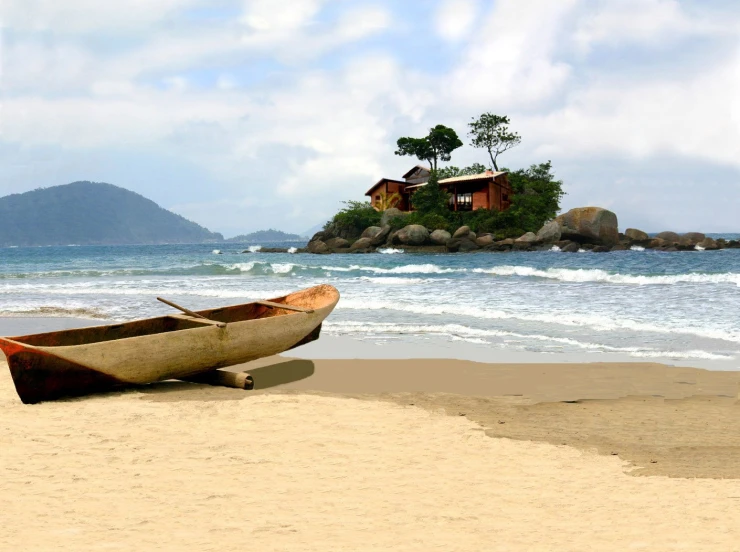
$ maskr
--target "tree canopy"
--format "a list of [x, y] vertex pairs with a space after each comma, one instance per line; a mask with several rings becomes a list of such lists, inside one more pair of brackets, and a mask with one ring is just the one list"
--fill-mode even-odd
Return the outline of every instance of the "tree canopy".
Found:
[[394, 154], [401, 156], [409, 156], [416, 157], [420, 160], [428, 162], [434, 172], [438, 166], [438, 161], [446, 162], [450, 160], [452, 151], [464, 145], [457, 134], [453, 129], [440, 124], [432, 128], [427, 136], [422, 138], [402, 137], [397, 140], [397, 149]]
[[520, 144], [522, 139], [516, 132], [510, 132], [508, 126], [510, 123], [508, 116], [501, 116], [489, 113], [484, 113], [477, 118], [474, 118], [468, 125], [470, 129], [469, 136], [472, 137], [471, 145], [477, 148], [483, 148], [487, 150], [494, 169], [498, 171], [497, 158], [500, 154]]

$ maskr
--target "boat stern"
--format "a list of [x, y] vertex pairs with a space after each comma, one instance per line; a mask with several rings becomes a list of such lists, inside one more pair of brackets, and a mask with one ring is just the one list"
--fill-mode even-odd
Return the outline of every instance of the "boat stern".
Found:
[[0, 337], [0, 348], [6, 356], [10, 372], [17, 392], [23, 403], [30, 404], [66, 397], [78, 396], [96, 392], [108, 391], [126, 385], [123, 381], [104, 373], [59, 357], [37, 348], [6, 338]]

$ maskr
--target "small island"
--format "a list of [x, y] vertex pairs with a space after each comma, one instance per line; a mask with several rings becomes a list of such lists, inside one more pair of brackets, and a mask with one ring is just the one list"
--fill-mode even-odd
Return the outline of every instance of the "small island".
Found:
[[276, 242], [299, 241], [305, 239], [305, 238], [299, 235], [272, 229], [267, 230], [262, 230], [246, 234], [242, 234], [225, 240], [226, 242], [239, 243], [265, 243]]

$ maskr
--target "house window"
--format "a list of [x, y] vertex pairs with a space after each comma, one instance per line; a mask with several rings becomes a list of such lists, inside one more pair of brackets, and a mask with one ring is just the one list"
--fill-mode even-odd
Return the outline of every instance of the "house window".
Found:
[[381, 196], [380, 195], [376, 195], [375, 198], [376, 203], [379, 203], [381, 199]]
[[457, 194], [457, 210], [459, 211], [472, 210], [472, 199], [473, 193], [463, 193], [461, 194]]

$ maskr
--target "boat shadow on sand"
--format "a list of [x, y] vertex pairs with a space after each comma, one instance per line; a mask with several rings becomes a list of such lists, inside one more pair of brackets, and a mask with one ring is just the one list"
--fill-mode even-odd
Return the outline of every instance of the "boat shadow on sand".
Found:
[[[136, 390], [143, 394], [139, 399], [157, 402], [188, 401], [208, 401], [239, 400], [250, 397], [250, 391], [204, 384], [169, 380], [137, 387]], [[242, 365], [230, 367], [230, 371], [248, 371], [254, 381], [254, 391], [263, 390], [298, 381], [309, 377], [314, 374], [315, 368], [314, 364], [311, 360], [295, 359], [282, 361], [251, 369], [246, 369], [249, 365]]]
[[[59, 399], [59, 402], [80, 401], [104, 397], [108, 397], [132, 393], [139, 393], [139, 399], [154, 402], [207, 401], [241, 400], [250, 397], [252, 391], [214, 385], [176, 380], [168, 380], [154, 383], [141, 385], [128, 385], [106, 392]], [[254, 391], [265, 390], [308, 378], [314, 374], [315, 368], [314, 363], [310, 360], [298, 359], [286, 360], [276, 359], [276, 362], [250, 369], [248, 364], [237, 365], [228, 368], [229, 372], [248, 372], [254, 380]]]

